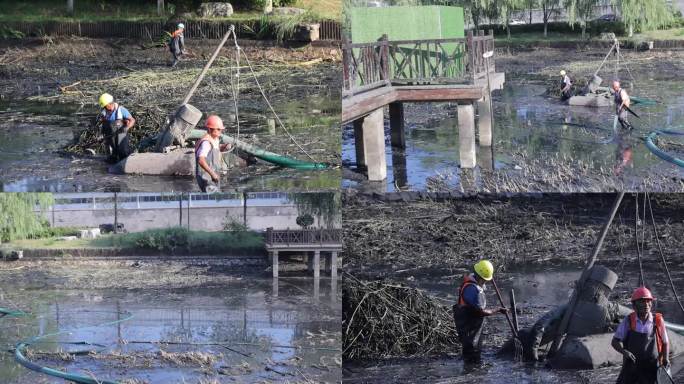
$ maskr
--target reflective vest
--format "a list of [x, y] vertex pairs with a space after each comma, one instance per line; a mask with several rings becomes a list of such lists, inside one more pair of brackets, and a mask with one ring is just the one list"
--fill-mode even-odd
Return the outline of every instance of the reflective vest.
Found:
[[[665, 326], [663, 318], [661, 313], [654, 313], [654, 321], [656, 344], [659, 357], [657, 358], [660, 360], [662, 359], [663, 347], [663, 335], [665, 331]], [[629, 316], [629, 326], [631, 331], [636, 332], [637, 313], [634, 310]]]
[[[463, 294], [466, 287], [470, 285], [474, 285], [477, 287], [479, 292], [479, 287], [476, 280], [472, 275], [468, 274], [464, 276], [463, 281], [459, 288], [459, 294], [458, 305], [462, 307], [466, 306], [470, 306], [470, 304], [465, 301], [464, 298]], [[485, 303], [482, 303], [483, 308], [484, 307]]]

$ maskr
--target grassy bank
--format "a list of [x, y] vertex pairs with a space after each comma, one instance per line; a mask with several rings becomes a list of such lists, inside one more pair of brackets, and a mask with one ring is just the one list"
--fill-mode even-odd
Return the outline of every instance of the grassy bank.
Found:
[[[0, 21], [121, 21], [160, 21], [168, 19], [171, 15], [172, 7], [167, 4], [166, 13], [161, 16], [157, 15], [156, 2], [131, 2], [115, 1], [111, 2], [91, 1], [74, 1], [74, 15], [68, 15], [66, 11], [66, 3], [61, 0], [36, 0], [29, 2], [22, 2], [11, 0], [0, 0]], [[309, 10], [312, 14], [324, 19], [339, 19], [341, 15], [341, 1], [335, 0], [298, 0], [294, 6]], [[243, 9], [235, 9], [235, 13], [228, 19], [233, 20], [258, 20], [262, 14], [259, 10]]]
[[263, 247], [263, 240], [260, 234], [250, 231], [213, 232], [199, 231], [190, 231], [184, 228], [166, 228], [149, 230], [141, 232], [121, 234], [110, 234], [94, 239], [61, 240], [57, 237], [52, 237], [37, 239], [16, 240], [4, 245], [9, 248], [38, 249], [72, 249], [107, 248], [139, 249], [149, 251], [172, 252], [215, 253], [256, 250]]

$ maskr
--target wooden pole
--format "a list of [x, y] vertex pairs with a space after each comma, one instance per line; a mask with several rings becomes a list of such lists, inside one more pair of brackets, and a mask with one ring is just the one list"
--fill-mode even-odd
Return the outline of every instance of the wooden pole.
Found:
[[511, 289], [509, 293], [510, 305], [512, 316], [513, 324], [517, 332], [519, 330], [519, 326], [517, 314], [517, 307], [515, 297], [514, 289]]
[[551, 356], [559, 349], [560, 344], [569, 324], [570, 318], [574, 310], [581, 289], [589, 275], [589, 271], [593, 266], [599, 252], [601, 248], [606, 235], [615, 216], [624, 196], [624, 192], [619, 192], [619, 193], [615, 200], [608, 217], [605, 222], [599, 237], [593, 249], [592, 253], [586, 263], [580, 278], [577, 282], [568, 306], [565, 312], [561, 323], [554, 340], [550, 348], [548, 355]]
[[[519, 340], [519, 336], [517, 330], [512, 321], [508, 313], [504, 313], [511, 329], [512, 333], [515, 338]], [[498, 298], [500, 303], [504, 308], [506, 307], [504, 303], [500, 292], [496, 284], [494, 279], [492, 278], [491, 282], [495, 289]]]
[[234, 26], [231, 25], [230, 29], [224, 36], [222, 40], [215, 50], [208, 62], [205, 65], [192, 87], [186, 95], [181, 104], [182, 105], [187, 104], [199, 85], [202, 81], [208, 70], [218, 55], [221, 49], [224, 45], [228, 39], [231, 33], [234, 33]]
[[157, 13], [159, 16], [163, 15], [165, 6], [164, 4], [164, 0], [157, 0]]
[[114, 229], [113, 231], [115, 234], [118, 233], [118, 196], [117, 192], [114, 192]]
[[71, 16], [74, 14], [74, 0], [67, 0], [67, 14]]

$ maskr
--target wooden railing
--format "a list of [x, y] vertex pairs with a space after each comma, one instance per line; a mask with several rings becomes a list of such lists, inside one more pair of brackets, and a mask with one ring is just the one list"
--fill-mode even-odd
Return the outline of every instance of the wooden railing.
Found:
[[[470, 30], [466, 38], [390, 41], [385, 34], [375, 43], [351, 43], [346, 40], [343, 44], [343, 96], [350, 96], [378, 88], [395, 84], [426, 84], [471, 83], [476, 79], [485, 75], [487, 63], [482, 56], [485, 52], [494, 50], [493, 30], [486, 36], [482, 30], [476, 35]], [[494, 59], [489, 59], [489, 72], [494, 71]]]
[[266, 245], [294, 245], [341, 244], [342, 238], [342, 231], [339, 229], [325, 229], [275, 230], [268, 228], [265, 235], [265, 241]]

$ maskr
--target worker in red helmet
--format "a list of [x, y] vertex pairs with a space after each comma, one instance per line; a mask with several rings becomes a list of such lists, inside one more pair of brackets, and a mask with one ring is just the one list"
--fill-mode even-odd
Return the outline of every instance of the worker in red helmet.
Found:
[[660, 313], [651, 313], [653, 299], [651, 292], [647, 288], [642, 286], [633, 291], [631, 300], [634, 311], [622, 320], [616, 331], [612, 340], [612, 347], [623, 355], [623, 366], [617, 381], [620, 384], [651, 384], [656, 383], [658, 367], [663, 365], [666, 369], [670, 366], [669, 357], [669, 341], [663, 318]]
[[225, 128], [221, 119], [215, 115], [211, 115], [206, 119], [205, 126], [207, 133], [195, 144], [196, 177], [199, 187], [202, 192], [207, 192], [212, 193], [220, 190], [220, 173], [222, 169], [222, 156], [221, 152], [228, 149], [229, 144], [220, 145], [220, 139], [222, 132]]

